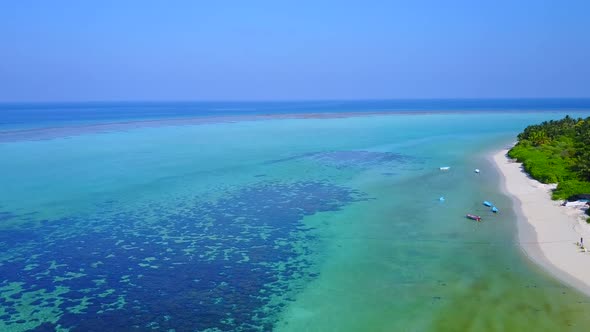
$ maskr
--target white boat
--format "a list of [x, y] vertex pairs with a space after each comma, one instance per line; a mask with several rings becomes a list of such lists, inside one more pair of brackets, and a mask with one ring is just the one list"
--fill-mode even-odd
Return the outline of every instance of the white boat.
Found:
[[444, 166], [446, 167], [440, 167], [438, 168], [442, 171], [447, 171], [451, 168], [448, 166]]
[[475, 169], [474, 172], [479, 174], [480, 172], [480, 170], [479, 169]]

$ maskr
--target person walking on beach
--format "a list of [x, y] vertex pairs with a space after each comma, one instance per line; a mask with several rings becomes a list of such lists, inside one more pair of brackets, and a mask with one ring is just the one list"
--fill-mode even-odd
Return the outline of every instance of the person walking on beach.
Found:
[[583, 242], [583, 237], [581, 237], [580, 242], [580, 246], [583, 247], [584, 247]]

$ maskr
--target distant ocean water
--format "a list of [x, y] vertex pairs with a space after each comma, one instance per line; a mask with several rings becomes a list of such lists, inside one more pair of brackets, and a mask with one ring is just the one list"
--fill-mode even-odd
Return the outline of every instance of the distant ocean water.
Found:
[[412, 99], [345, 101], [288, 101], [266, 102], [97, 102], [75, 103], [0, 103], [0, 130], [4, 129], [100, 123], [119, 121], [148, 120], [172, 118], [241, 115], [325, 113], [360, 112], [418, 112], [467, 111], [577, 111], [590, 110], [590, 99], [556, 99]]
[[[587, 297], [556, 280], [524, 258], [516, 238], [515, 214], [510, 200], [498, 191], [499, 176], [485, 158], [490, 151], [509, 145], [526, 125], [571, 114], [588, 117], [583, 101], [548, 101], [530, 101], [518, 111], [506, 101], [476, 101], [488, 106], [462, 105], [470, 113], [440, 113], [459, 108], [449, 101], [414, 107], [430, 114], [416, 115], [278, 119], [160, 126], [116, 128], [106, 133], [78, 131], [40, 140], [33, 131], [24, 131], [16, 139], [0, 143], [0, 331], [409, 331], [462, 331], [581, 330], [590, 324]], [[21, 106], [0, 112], [4, 130], [124, 121], [246, 112], [278, 114], [336, 112], [379, 112], [394, 107], [386, 102], [344, 102], [340, 104], [260, 103], [210, 105], [197, 112], [194, 105], [176, 108], [171, 104], [79, 108], [75, 105]], [[481, 203], [490, 200], [501, 210], [497, 216]], [[466, 212], [483, 216], [481, 224], [465, 219]], [[440, 172], [440, 166], [451, 166], [449, 172]], [[409, 111], [408, 106], [399, 104], [399, 111]]]

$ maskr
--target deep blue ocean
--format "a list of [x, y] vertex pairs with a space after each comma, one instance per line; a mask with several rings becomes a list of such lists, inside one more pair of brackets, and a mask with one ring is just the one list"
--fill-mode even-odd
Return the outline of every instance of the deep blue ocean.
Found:
[[456, 111], [575, 111], [590, 110], [590, 98], [564, 99], [556, 98], [552, 99], [407, 99], [385, 100], [335, 101], [310, 101], [242, 102], [238, 101], [230, 102], [102, 102], [64, 103], [0, 103], [0, 130], [5, 129], [56, 126], [113, 122], [117, 121], [154, 120], [165, 118], [175, 118], [240, 115], [327, 113], [357, 112], [362, 113], [385, 112], [433, 112]]

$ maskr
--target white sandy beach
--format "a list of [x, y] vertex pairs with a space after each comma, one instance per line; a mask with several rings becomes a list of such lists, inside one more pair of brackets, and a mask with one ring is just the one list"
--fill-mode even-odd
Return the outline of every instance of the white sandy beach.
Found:
[[506, 155], [509, 150], [502, 150], [494, 155], [493, 159], [504, 179], [504, 190], [513, 197], [519, 217], [518, 225], [519, 241], [524, 251], [532, 260], [546, 269], [556, 277], [590, 296], [590, 252], [583, 252], [577, 244], [582, 236], [587, 247], [590, 248], [590, 228], [586, 222], [584, 212], [580, 204], [570, 204], [566, 207], [561, 206], [559, 201], [551, 201], [551, 189], [556, 186], [543, 184], [531, 178], [523, 171], [521, 163], [512, 162]]

